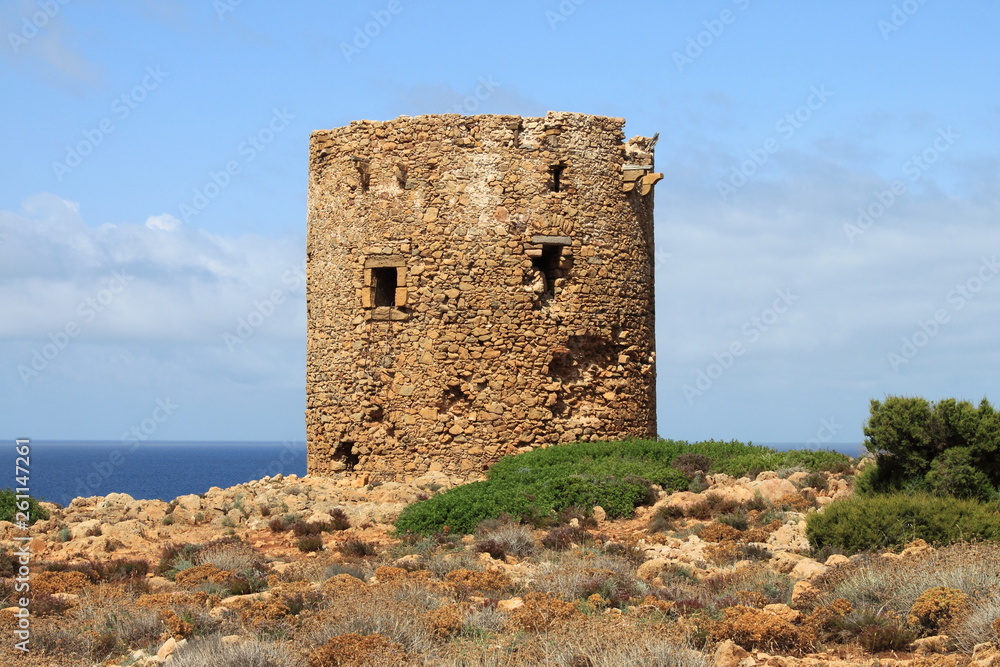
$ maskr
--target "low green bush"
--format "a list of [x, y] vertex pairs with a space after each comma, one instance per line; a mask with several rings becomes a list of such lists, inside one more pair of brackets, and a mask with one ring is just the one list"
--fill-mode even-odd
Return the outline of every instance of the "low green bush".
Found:
[[18, 499], [15, 491], [9, 487], [0, 491], [0, 521], [16, 522], [18, 513], [27, 514], [29, 526], [39, 520], [45, 520], [49, 518], [49, 513], [38, 505], [38, 501], [32, 497]]
[[850, 554], [865, 550], [896, 549], [918, 538], [939, 546], [968, 540], [1000, 540], [1000, 515], [992, 505], [973, 500], [917, 494], [898, 493], [866, 497], [857, 496], [832, 503], [822, 512], [809, 515], [807, 519], [807, 537], [815, 550], [830, 546], [839, 548]]
[[592, 442], [553, 446], [502, 459], [488, 470], [486, 481], [464, 485], [406, 507], [395, 524], [398, 533], [428, 534], [447, 529], [454, 533], [470, 534], [479, 522], [506, 514], [515, 519], [542, 525], [552, 522], [557, 514], [570, 507], [591, 508], [599, 504], [609, 518], [630, 517], [637, 506], [656, 502], [650, 485], [658, 485], [668, 492], [688, 489], [691, 483], [687, 473], [673, 464], [680, 456], [683, 462], [711, 463], [711, 472], [741, 476], [754, 471], [784, 467], [802, 467], [812, 470], [834, 470], [849, 466], [849, 457], [832, 452], [793, 451], [779, 452], [769, 448], [736, 442], [707, 441], [693, 444], [668, 440], [651, 441], [631, 440], [619, 442]]

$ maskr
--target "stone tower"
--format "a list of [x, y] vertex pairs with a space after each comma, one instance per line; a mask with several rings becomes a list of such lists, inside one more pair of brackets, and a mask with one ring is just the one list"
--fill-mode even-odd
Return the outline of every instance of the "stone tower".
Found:
[[653, 185], [663, 176], [653, 172], [652, 139], [638, 137], [624, 142], [624, 119], [552, 112], [541, 118], [492, 115], [403, 117], [387, 122], [357, 121], [346, 127], [313, 132], [310, 145], [307, 258], [308, 269], [307, 428], [309, 475], [356, 469], [383, 479], [401, 479], [436, 470], [472, 478], [502, 456], [551, 443], [655, 436]]

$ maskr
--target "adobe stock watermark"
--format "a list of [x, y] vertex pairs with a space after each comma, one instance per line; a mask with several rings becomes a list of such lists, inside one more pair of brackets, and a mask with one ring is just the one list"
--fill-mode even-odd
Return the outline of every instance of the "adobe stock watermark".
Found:
[[997, 255], [995, 254], [990, 258], [983, 257], [977, 270], [966, 280], [958, 284], [946, 294], [947, 308], [938, 308], [927, 320], [918, 320], [916, 328], [910, 335], [902, 337], [898, 351], [890, 351], [886, 356], [889, 365], [897, 374], [901, 367], [911, 362], [940, 332], [942, 328], [951, 321], [952, 315], [964, 309], [1000, 271]]
[[[847, 241], [852, 244], [888, 212], [896, 202], [908, 192], [906, 184], [900, 179], [894, 179], [887, 189], [875, 192], [872, 199], [869, 203], [858, 208], [855, 223], [844, 223], [843, 228]], [[925, 173], [962, 137], [949, 128], [939, 128], [933, 143], [922, 151], [914, 154], [901, 165], [901, 172], [913, 183], [919, 182]]]
[[492, 75], [485, 77], [479, 77], [477, 85], [472, 94], [465, 97], [463, 101], [455, 104], [450, 111], [463, 115], [469, 115], [475, 112], [479, 107], [481, 103], [489, 99], [493, 94], [502, 84], [494, 80]]
[[223, 340], [230, 352], [234, 352], [238, 346], [249, 340], [264, 323], [274, 315], [280, 305], [284, 303], [289, 292], [293, 291], [306, 284], [305, 263], [286, 270], [281, 279], [284, 288], [272, 290], [268, 296], [262, 300], [255, 300], [253, 309], [245, 316], [238, 317], [235, 329], [231, 332], [227, 331], [223, 335]]
[[790, 289], [779, 289], [773, 302], [758, 315], [750, 318], [740, 328], [741, 338], [735, 339], [721, 352], [713, 353], [713, 360], [704, 368], [698, 368], [691, 372], [693, 383], [683, 385], [682, 390], [690, 406], [694, 403], [695, 398], [700, 397], [714, 385], [748, 350], [748, 346], [756, 342], [779, 321], [782, 315], [786, 314], [799, 299]]
[[291, 441], [283, 441], [280, 453], [263, 467], [259, 469], [254, 478], [259, 480], [266, 476], [273, 477], [279, 474], [284, 474], [290, 465], [303, 455], [304, 443]]
[[114, 99], [110, 105], [111, 115], [102, 118], [95, 127], [82, 130], [83, 139], [72, 145], [65, 145], [65, 156], [62, 162], [52, 161], [53, 171], [58, 181], [62, 182], [64, 178], [83, 163], [84, 159], [93, 153], [96, 147], [102, 144], [105, 139], [117, 129], [115, 121], [124, 122], [148, 97], [151, 92], [157, 89], [169, 73], [163, 72], [158, 64], [155, 68], [151, 66], [146, 67], [145, 74], [139, 83], [127, 92]]
[[221, 170], [210, 170], [204, 184], [194, 189], [192, 199], [179, 205], [180, 217], [185, 223], [189, 223], [192, 217], [199, 215], [227, 188], [231, 185], [233, 178], [241, 173], [244, 165], [250, 163], [274, 141], [277, 135], [286, 129], [295, 115], [285, 109], [273, 109], [271, 117], [265, 125], [249, 136], [237, 146], [237, 154], [243, 157], [244, 161], [235, 158], [226, 162]]
[[59, 330], [48, 333], [48, 342], [32, 350], [30, 361], [18, 365], [17, 371], [23, 383], [27, 386], [30, 380], [36, 378], [67, 348], [71, 341], [82, 333], [86, 325], [90, 324], [113, 303], [134, 279], [122, 269], [113, 273], [105, 285], [93, 295], [86, 298], [79, 303], [75, 311], [80, 320], [71, 319]]
[[45, 28], [60, 12], [63, 6], [70, 4], [71, 0], [36, 0], [39, 10], [22, 17], [20, 29], [16, 32], [9, 32], [7, 37], [12, 50], [16, 54]]
[[820, 418], [820, 426], [815, 436], [807, 440], [806, 444], [814, 448], [818, 448], [831, 442], [836, 435], [845, 427], [841, 424], [838, 424], [833, 416], [829, 418]]
[[[762, 142], [760, 147], [747, 150], [747, 159], [732, 167], [728, 181], [717, 181], [717, 190], [722, 200], [726, 201], [741, 188], [767, 163], [770, 157], [781, 150], [782, 144], [772, 135]], [[788, 141], [807, 123], [811, 120], [816, 112], [820, 110], [833, 95], [823, 83], [818, 86], [812, 86], [803, 104], [779, 118], [774, 125], [774, 129], [783, 140]]]
[[[671, 55], [679, 73], [683, 73], [686, 68], [693, 64], [721, 37], [727, 27], [735, 23], [740, 15], [731, 9], [727, 8], [722, 10], [716, 18], [706, 20], [702, 22], [703, 29], [693, 36], [688, 36], [686, 46], [683, 52], [675, 50]], [[751, 6], [751, 0], [730, 0], [743, 12]]]
[[227, 14], [234, 12], [237, 7], [243, 4], [244, 0], [213, 0], [213, 7], [219, 20], [224, 21]]
[[555, 9], [546, 10], [545, 17], [553, 31], [557, 29], [558, 25], [564, 22], [575, 13], [578, 7], [584, 4], [588, 0], [562, 0]]
[[654, 270], [666, 265], [669, 259], [673, 257], [672, 253], [668, 252], [664, 246], [660, 244], [655, 244], [654, 249]]
[[120, 440], [122, 448], [113, 450], [101, 460], [91, 462], [90, 469], [81, 471], [74, 479], [76, 485], [73, 495], [64, 495], [65, 505], [75, 497], [89, 497], [99, 491], [107, 481], [113, 477], [123, 466], [128, 456], [136, 451], [142, 443], [148, 440], [156, 433], [160, 426], [171, 418], [180, 406], [172, 401], [169, 397], [155, 399], [155, 405], [150, 414], [121, 434]]
[[882, 36], [884, 41], [888, 41], [891, 35], [901, 29], [929, 0], [905, 0], [898, 4], [893, 4], [892, 11], [887, 19], [878, 19], [877, 26]]
[[355, 26], [352, 43], [340, 42], [339, 47], [347, 63], [348, 63], [365, 49], [388, 27], [395, 17], [403, 11], [401, 0], [389, 0], [385, 8], [370, 12], [372, 20], [367, 22], [362, 26]]

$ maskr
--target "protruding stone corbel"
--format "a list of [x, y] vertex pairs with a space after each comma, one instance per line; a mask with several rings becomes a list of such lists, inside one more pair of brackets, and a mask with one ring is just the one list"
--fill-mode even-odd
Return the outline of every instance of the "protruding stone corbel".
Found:
[[643, 196], [648, 195], [652, 190], [654, 185], [661, 180], [665, 176], [661, 173], [649, 173], [642, 177], [639, 193]]

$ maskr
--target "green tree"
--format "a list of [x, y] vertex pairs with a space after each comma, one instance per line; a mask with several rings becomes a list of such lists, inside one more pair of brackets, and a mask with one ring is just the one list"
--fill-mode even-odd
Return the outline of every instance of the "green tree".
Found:
[[886, 492], [896, 490], [928, 490], [939, 495], [986, 498], [1000, 485], [1000, 416], [984, 397], [978, 406], [951, 398], [932, 403], [923, 398], [891, 396], [882, 401], [872, 400], [870, 417], [864, 428], [866, 449], [875, 455], [877, 467], [858, 481], [861, 492]]

